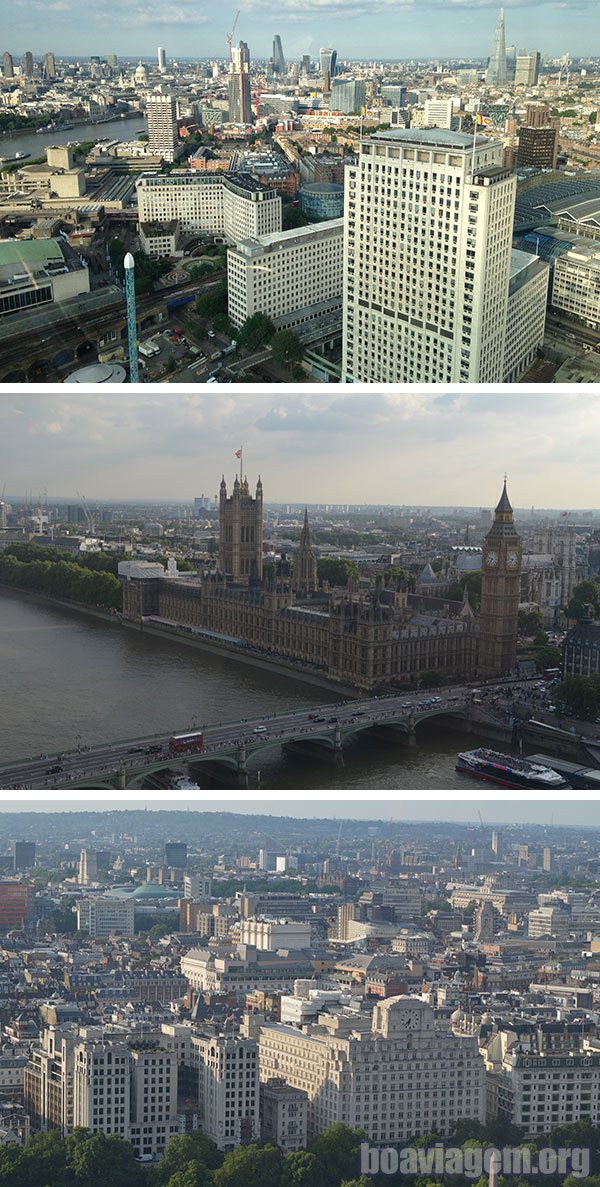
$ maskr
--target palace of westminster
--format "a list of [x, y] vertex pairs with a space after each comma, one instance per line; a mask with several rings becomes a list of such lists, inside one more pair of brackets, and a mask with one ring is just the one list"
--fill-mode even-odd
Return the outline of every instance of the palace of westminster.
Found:
[[263, 490], [260, 477], [253, 497], [246, 480], [236, 476], [230, 496], [223, 477], [219, 500], [219, 561], [217, 570], [196, 574], [177, 574], [175, 563], [170, 561], [166, 572], [161, 564], [133, 561], [120, 562], [119, 573], [123, 588], [123, 617], [129, 621], [194, 629], [223, 645], [243, 645], [272, 657], [316, 669], [329, 680], [367, 690], [395, 682], [404, 685], [416, 684], [423, 673], [437, 672], [449, 677], [499, 678], [516, 669], [517, 623], [524, 573], [522, 540], [516, 530], [505, 485], [483, 545], [481, 607], [476, 617], [465, 590], [462, 605], [442, 598], [412, 596], [404, 585], [393, 579], [369, 586], [338, 589], [319, 582], [307, 512], [296, 555], [291, 560], [284, 555], [263, 571]]

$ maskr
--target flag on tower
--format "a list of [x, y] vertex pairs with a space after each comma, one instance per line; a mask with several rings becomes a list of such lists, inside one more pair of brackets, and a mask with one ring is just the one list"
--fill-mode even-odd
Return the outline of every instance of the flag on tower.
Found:
[[493, 121], [491, 117], [485, 116], [481, 114], [477, 114], [476, 121], [476, 125], [480, 127], [493, 127]]
[[236, 458], [239, 459], [241, 458], [242, 454], [242, 450], [240, 447], [235, 453]]

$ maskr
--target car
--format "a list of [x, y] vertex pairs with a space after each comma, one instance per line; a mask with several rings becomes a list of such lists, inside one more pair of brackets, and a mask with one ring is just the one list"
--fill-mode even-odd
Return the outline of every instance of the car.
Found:
[[147, 747], [145, 751], [146, 754], [156, 754], [162, 752], [162, 745], [158, 744], [154, 744]]
[[136, 747], [132, 747], [128, 749], [127, 753], [132, 754], [144, 753], [145, 752], [144, 747], [138, 746]]
[[214, 331], [210, 330], [208, 330], [207, 335], [211, 339], [216, 337], [216, 335]]
[[357, 717], [364, 716], [364, 711], [356, 710], [354, 716]]
[[338, 717], [336, 716], [332, 716], [327, 719], [329, 724], [330, 723], [338, 723]]
[[63, 766], [57, 764], [47, 769], [46, 774], [51, 775], [59, 773], [63, 770]]
[[253, 732], [256, 734], [262, 734], [267, 732], [267, 728], [264, 726], [258, 726], [254, 728]]
[[326, 720], [325, 716], [320, 715], [314, 717], [315, 722], [325, 722]]
[[210, 384], [214, 383], [218, 383], [218, 380], [216, 376], [212, 375], [210, 375], [206, 381], [206, 383]]

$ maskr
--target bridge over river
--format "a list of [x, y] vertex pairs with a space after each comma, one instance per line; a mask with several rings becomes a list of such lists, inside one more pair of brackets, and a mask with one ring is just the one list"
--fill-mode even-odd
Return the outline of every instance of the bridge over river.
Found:
[[469, 686], [348, 701], [233, 722], [204, 725], [193, 719], [190, 730], [203, 729], [204, 743], [201, 753], [170, 754], [169, 743], [174, 732], [182, 732], [182, 727], [162, 734], [104, 743], [91, 747], [0, 763], [0, 789], [94, 789], [142, 787], [161, 773], [191, 770], [195, 775], [208, 764], [211, 775], [230, 782], [231, 787], [248, 786], [248, 762], [273, 747], [306, 752], [330, 762], [343, 761], [344, 746], [360, 732], [404, 746], [416, 744], [420, 725], [437, 717], [450, 725], [462, 719], [465, 729], [506, 731], [510, 720], [514, 686], [509, 681], [492, 689]]

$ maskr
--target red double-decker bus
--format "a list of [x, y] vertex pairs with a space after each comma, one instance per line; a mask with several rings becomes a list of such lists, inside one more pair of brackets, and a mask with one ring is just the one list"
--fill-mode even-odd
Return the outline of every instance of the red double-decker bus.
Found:
[[169, 744], [169, 750], [171, 754], [175, 754], [199, 752], [203, 749], [204, 739], [201, 730], [173, 735], [170, 739]]

